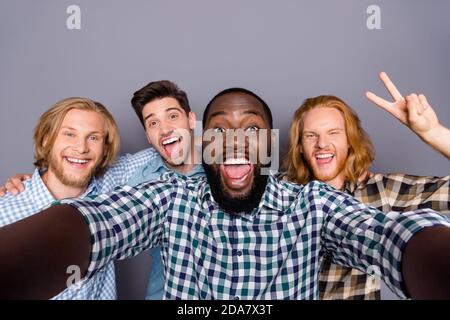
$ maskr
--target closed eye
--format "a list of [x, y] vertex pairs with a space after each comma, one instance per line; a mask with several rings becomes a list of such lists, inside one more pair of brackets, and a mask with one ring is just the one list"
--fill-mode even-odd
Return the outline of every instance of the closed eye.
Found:
[[75, 134], [71, 132], [64, 132], [63, 134], [68, 137], [75, 137]]
[[303, 136], [306, 138], [313, 138], [317, 135], [310, 133], [308, 133]]

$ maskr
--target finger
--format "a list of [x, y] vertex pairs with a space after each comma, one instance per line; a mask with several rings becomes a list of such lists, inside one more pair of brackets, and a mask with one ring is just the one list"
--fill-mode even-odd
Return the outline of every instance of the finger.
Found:
[[428, 108], [431, 108], [427, 100], [425, 95], [421, 94], [418, 97], [421, 104], [423, 108], [423, 112], [424, 111]]
[[384, 99], [369, 91], [367, 92], [366, 93], [366, 97], [371, 101], [377, 105], [385, 109], [389, 109], [391, 107], [392, 103]]
[[9, 180], [5, 183], [5, 187], [7, 191], [13, 195], [17, 195], [19, 192], [20, 191], [15, 185], [12, 181], [11, 179], [7, 179]]
[[409, 118], [410, 122], [414, 122], [415, 118], [416, 120], [419, 114], [419, 110], [418, 107], [419, 105], [418, 100], [419, 102], [417, 95], [413, 94], [412, 94], [406, 97], [407, 104], [406, 105], [406, 106], [408, 110], [408, 120]]
[[423, 105], [419, 95], [414, 94], [415, 100], [417, 104], [417, 111], [420, 116], [423, 112], [424, 112], [425, 108]]
[[417, 115], [419, 115], [423, 113], [424, 109], [417, 94], [414, 93], [410, 95], [414, 104], [414, 107], [416, 111]]
[[6, 188], [2, 186], [1, 188], [0, 186], [0, 197], [4, 197], [6, 194]]
[[395, 101], [399, 101], [404, 100], [404, 98], [396, 87], [385, 72], [381, 72], [379, 76], [384, 85], [394, 100]]
[[401, 111], [393, 105], [393, 103], [386, 100], [378, 96], [371, 92], [366, 92], [366, 97], [371, 101], [380, 107], [387, 111], [393, 115], [397, 118], [403, 121], [404, 120]]
[[20, 192], [24, 191], [24, 186], [22, 180], [23, 179], [13, 177], [12, 179], [11, 177], [11, 182], [15, 188], [19, 190]]

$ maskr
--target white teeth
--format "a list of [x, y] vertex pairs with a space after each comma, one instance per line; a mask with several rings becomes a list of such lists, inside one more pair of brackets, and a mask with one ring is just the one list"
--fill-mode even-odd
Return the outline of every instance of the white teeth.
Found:
[[163, 145], [166, 145], [171, 143], [176, 142], [179, 140], [179, 137], [172, 137], [162, 142]]
[[227, 158], [225, 162], [223, 163], [226, 165], [235, 165], [246, 164], [250, 164], [250, 162], [245, 158]]
[[81, 159], [71, 158], [67, 158], [68, 161], [71, 162], [82, 164], [89, 162], [88, 161], [88, 160]]
[[335, 156], [332, 154], [319, 154], [315, 156], [317, 157], [316, 158], [320, 159], [329, 158]]

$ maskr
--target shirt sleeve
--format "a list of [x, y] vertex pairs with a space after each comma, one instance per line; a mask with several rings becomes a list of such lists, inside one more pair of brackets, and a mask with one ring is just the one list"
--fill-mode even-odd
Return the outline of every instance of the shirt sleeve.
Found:
[[171, 174], [164, 175], [165, 181], [154, 181], [134, 187], [126, 186], [118, 188], [111, 193], [79, 199], [64, 199], [60, 203], [69, 205], [77, 209], [82, 215], [90, 230], [92, 247], [90, 261], [86, 277], [92, 277], [95, 272], [113, 260], [119, 260], [134, 256], [145, 250], [160, 244], [163, 227], [167, 212], [172, 204], [173, 188], [177, 183]]
[[125, 185], [130, 178], [135, 172], [139, 168], [144, 165], [152, 161], [158, 153], [152, 148], [148, 148], [134, 154], [127, 154], [119, 157], [112, 166], [110, 166], [106, 172], [97, 180], [98, 186], [101, 193], [112, 191], [115, 187]]
[[450, 176], [441, 177], [423, 176], [418, 176], [399, 174], [377, 174], [371, 178], [362, 192], [363, 202], [372, 202], [372, 197], [376, 197], [382, 194], [391, 211], [407, 211], [425, 208], [430, 208], [442, 214], [450, 214]]
[[406, 293], [401, 270], [402, 255], [407, 243], [413, 235], [426, 227], [442, 225], [450, 227], [449, 220], [430, 209], [418, 209], [414, 211], [384, 213], [374, 208], [368, 207], [346, 194], [337, 191], [327, 186], [322, 186], [319, 192], [321, 199], [321, 204], [324, 215], [324, 223], [322, 233], [322, 248], [330, 254], [334, 263], [358, 269], [363, 272], [380, 277], [394, 293], [401, 297], [406, 298]]

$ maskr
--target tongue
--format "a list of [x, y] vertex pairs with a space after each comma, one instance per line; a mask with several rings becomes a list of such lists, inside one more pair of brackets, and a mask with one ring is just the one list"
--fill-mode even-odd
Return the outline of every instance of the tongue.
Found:
[[251, 170], [251, 166], [248, 164], [244, 164], [242, 165], [224, 165], [224, 169], [228, 177], [233, 179], [237, 179], [241, 178], [245, 175]]
[[320, 164], [326, 164], [331, 162], [333, 158], [334, 157], [329, 157], [325, 158], [317, 158], [317, 163]]
[[172, 158], [180, 156], [180, 151], [181, 151], [179, 146], [180, 146], [179, 142], [175, 142], [170, 144], [164, 146], [164, 147], [170, 158]]

